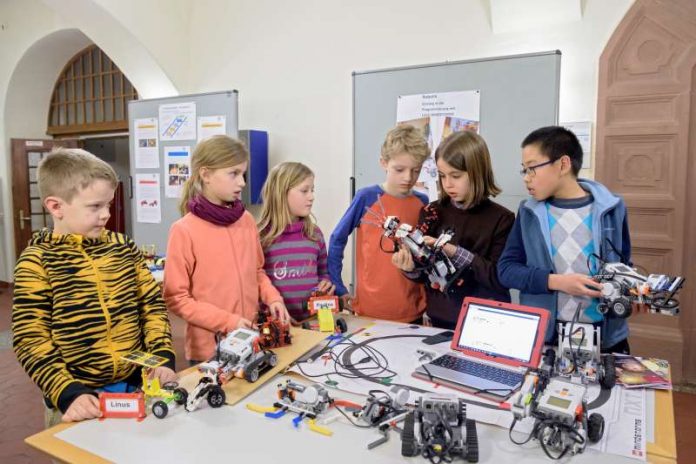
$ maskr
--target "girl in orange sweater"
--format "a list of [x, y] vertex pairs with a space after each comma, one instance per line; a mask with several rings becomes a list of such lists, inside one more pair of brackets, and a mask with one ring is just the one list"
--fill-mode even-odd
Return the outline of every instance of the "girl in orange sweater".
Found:
[[172, 225], [168, 241], [166, 266], [164, 278], [164, 297], [168, 309], [186, 321], [185, 356], [193, 364], [210, 358], [215, 352], [215, 332], [225, 333], [241, 327], [251, 327], [258, 313], [259, 300], [268, 305], [273, 313], [288, 322], [289, 316], [280, 293], [274, 288], [264, 270], [264, 256], [254, 218], [245, 209], [240, 199], [249, 158], [249, 154], [243, 144], [227, 136], [219, 135], [208, 138], [197, 145], [191, 158], [192, 174], [184, 186], [180, 208], [183, 217]]

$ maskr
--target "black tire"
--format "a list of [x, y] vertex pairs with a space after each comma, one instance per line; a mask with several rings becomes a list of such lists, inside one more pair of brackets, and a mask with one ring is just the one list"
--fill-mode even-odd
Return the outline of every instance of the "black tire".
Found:
[[479, 459], [479, 450], [477, 432], [476, 422], [470, 419], [466, 421], [466, 454], [465, 458], [468, 462], [473, 463], [477, 463]]
[[311, 330], [311, 325], [309, 321], [304, 321], [303, 323], [302, 321], [301, 327], [306, 330]]
[[604, 431], [605, 423], [604, 419], [602, 415], [598, 413], [594, 413], [589, 416], [588, 423], [588, 430], [587, 432], [590, 443], [596, 443], [600, 441], [603, 435]]
[[612, 301], [610, 305], [611, 307], [610, 311], [610, 315], [616, 318], [623, 319], [627, 318], [631, 315], [632, 311], [632, 307], [631, 303], [629, 299], [624, 297], [620, 297]]
[[600, 376], [599, 383], [603, 389], [612, 389], [616, 384], [615, 358], [612, 354], [607, 355], [603, 356], [602, 361], [601, 378]]
[[597, 309], [602, 315], [606, 315], [609, 309], [609, 306], [605, 303], [603, 302], [598, 304]]
[[155, 417], [162, 419], [166, 417], [169, 409], [167, 404], [163, 401], [156, 401], [152, 406], [152, 412]]
[[258, 366], [256, 366], [251, 369], [245, 372], [244, 376], [247, 381], [251, 383], [253, 383], [257, 381], [259, 377], [259, 370]]
[[207, 398], [207, 402], [211, 408], [218, 408], [224, 405], [226, 399], [226, 395], [224, 391], [220, 386], [216, 385], [211, 385]]
[[414, 413], [412, 411], [406, 415], [401, 436], [402, 442], [402, 447], [401, 452], [402, 456], [411, 457], [416, 456], [419, 454], [414, 431], [415, 423]]
[[335, 322], [335, 324], [341, 334], [347, 332], [348, 328], [346, 321], [342, 318], [337, 318]]
[[188, 398], [188, 391], [183, 388], [179, 387], [174, 390], [174, 398], [175, 402], [179, 405], [182, 405], [186, 403]]

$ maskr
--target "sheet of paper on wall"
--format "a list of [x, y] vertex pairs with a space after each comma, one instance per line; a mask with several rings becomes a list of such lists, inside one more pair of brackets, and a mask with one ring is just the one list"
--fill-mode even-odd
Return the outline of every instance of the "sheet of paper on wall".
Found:
[[580, 121], [578, 122], [569, 122], [561, 123], [562, 126], [575, 134], [579, 141], [583, 151], [583, 160], [582, 169], [589, 169], [591, 166], [592, 155], [591, 146], [592, 140], [591, 135], [592, 125], [590, 121]]
[[158, 123], [157, 118], [143, 118], [134, 120], [134, 137], [135, 169], [155, 169], [159, 168], [158, 133]]
[[161, 223], [160, 173], [136, 173], [136, 208], [137, 212], [136, 217], [138, 222], [145, 223]]
[[164, 161], [165, 198], [180, 198], [184, 183], [190, 176], [191, 165], [190, 160], [190, 146], [168, 146], [164, 147], [165, 154]]
[[427, 194], [432, 201], [438, 198], [437, 183], [437, 170], [434, 160], [434, 153], [441, 141], [452, 133], [466, 130], [470, 130], [478, 133], [480, 125], [480, 90], [468, 90], [466, 91], [444, 92], [399, 96], [397, 102], [397, 124], [409, 124], [421, 129], [428, 143], [431, 154], [431, 158], [424, 163], [416, 185], [417, 189]]
[[196, 140], [196, 102], [182, 102], [180, 103], [163, 104], [159, 106], [159, 119], [160, 141], [166, 141], [189, 140]]
[[215, 116], [198, 116], [198, 123], [197, 132], [198, 138], [198, 142], [213, 135], [226, 135], [226, 115], [217, 115]]

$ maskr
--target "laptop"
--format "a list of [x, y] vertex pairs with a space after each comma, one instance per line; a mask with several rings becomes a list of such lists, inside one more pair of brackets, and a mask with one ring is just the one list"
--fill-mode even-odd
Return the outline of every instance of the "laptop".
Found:
[[443, 355], [417, 368], [412, 375], [420, 379], [437, 383], [496, 401], [503, 401], [522, 385], [527, 368], [537, 368], [540, 362], [549, 315], [548, 310], [476, 298], [468, 297], [464, 300], [451, 345], [451, 352]]

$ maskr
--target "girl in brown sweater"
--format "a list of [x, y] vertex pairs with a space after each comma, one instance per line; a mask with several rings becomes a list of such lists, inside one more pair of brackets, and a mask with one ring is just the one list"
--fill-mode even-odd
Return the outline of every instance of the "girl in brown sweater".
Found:
[[[424, 207], [421, 212], [419, 220], [425, 231], [425, 242], [430, 245], [435, 242], [435, 238], [448, 229], [454, 229], [453, 239], [442, 248], [457, 270], [457, 281], [444, 292], [426, 285], [427, 305], [426, 312], [434, 326], [451, 329], [455, 327], [464, 297], [470, 296], [510, 302], [510, 292], [500, 284], [497, 277], [497, 261], [503, 250], [514, 221], [514, 214], [504, 207], [489, 200], [501, 192], [494, 179], [489, 151], [483, 138], [473, 132], [465, 131], [452, 134], [440, 144], [435, 154], [439, 177], [440, 199]], [[416, 271], [413, 259], [409, 251], [404, 247], [393, 255], [392, 262], [410, 278], [426, 281], [421, 272]]]

